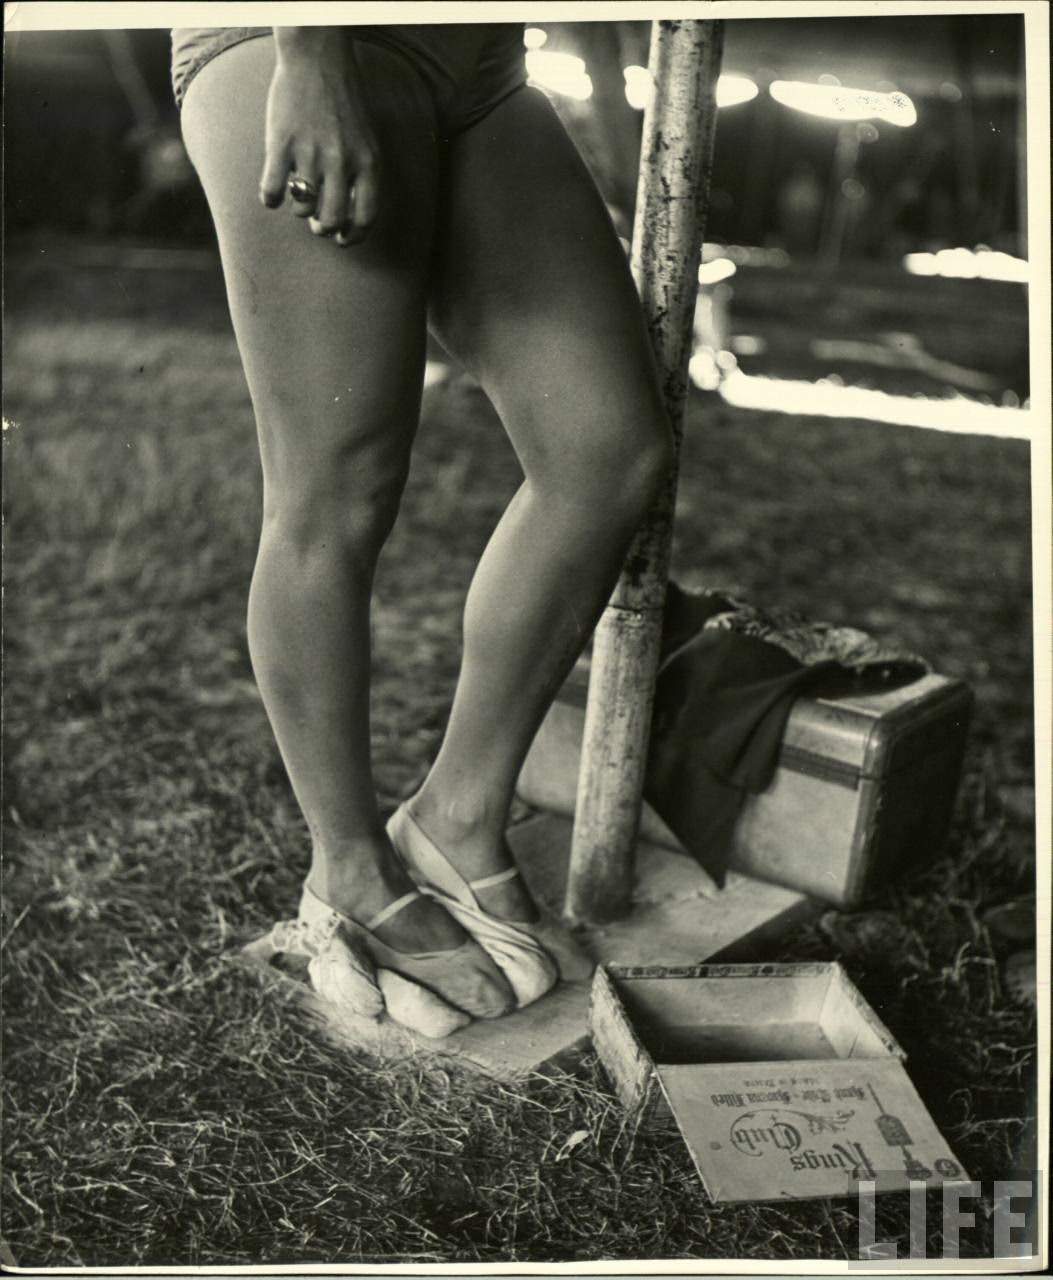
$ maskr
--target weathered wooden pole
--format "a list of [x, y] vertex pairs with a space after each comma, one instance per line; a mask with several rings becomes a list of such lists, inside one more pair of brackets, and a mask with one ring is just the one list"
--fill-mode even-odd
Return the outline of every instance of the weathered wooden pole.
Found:
[[[675, 461], [663, 492], [637, 534], [615, 590], [595, 632], [565, 910], [570, 920], [604, 922], [630, 910], [634, 861], [670, 554], [678, 469]], [[633, 274], [641, 297], [679, 456], [692, 328], [716, 122], [715, 92], [722, 52], [722, 26], [719, 21], [673, 20], [653, 23], [648, 66], [656, 89], [645, 114], [631, 258]]]

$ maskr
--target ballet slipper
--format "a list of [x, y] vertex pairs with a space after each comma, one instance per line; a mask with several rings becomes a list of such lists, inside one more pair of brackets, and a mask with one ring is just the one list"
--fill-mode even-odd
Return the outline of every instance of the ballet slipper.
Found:
[[[343, 939], [352, 950], [369, 958], [377, 970], [387, 970], [419, 986], [447, 1006], [452, 1006], [461, 1013], [481, 1018], [496, 1018], [510, 1011], [512, 992], [505, 996], [497, 985], [505, 986], [498, 971], [480, 946], [470, 939], [455, 948], [439, 951], [408, 953], [397, 950], [376, 937], [373, 931], [421, 896], [419, 890], [412, 890], [379, 912], [363, 925], [329, 906], [305, 884], [300, 902], [299, 919], [310, 927], [320, 928]], [[409, 1002], [404, 991], [399, 995], [400, 1007], [417, 1008], [422, 1002], [416, 998]]]
[[343, 1012], [378, 1022], [385, 1013], [394, 1021], [428, 1038], [443, 1038], [471, 1022], [469, 1015], [453, 1007], [433, 992], [387, 969], [376, 969], [371, 958], [357, 939], [347, 939], [339, 913], [314, 911], [311, 906], [297, 920], [277, 922], [266, 936], [245, 949], [258, 959], [269, 960], [281, 953], [307, 958], [310, 983], [319, 998]]
[[474, 891], [498, 884], [518, 873], [515, 867], [471, 882], [466, 881], [422, 829], [403, 803], [386, 824], [389, 839], [421, 891], [442, 905], [489, 954], [504, 974], [515, 993], [518, 1008], [528, 1005], [548, 992], [558, 980], [559, 972], [555, 962], [527, 926], [509, 923], [491, 915], [480, 906]]
[[[569, 929], [556, 919], [543, 915], [539, 921], [515, 924], [519, 928], [529, 933], [536, 941], [555, 961], [561, 979], [566, 982], [582, 981], [591, 977], [596, 967], [596, 962], [584, 949]], [[513, 868], [515, 874], [519, 874], [518, 868]]]
[[394, 1020], [428, 1038], [442, 1039], [472, 1022], [468, 1014], [452, 1006], [427, 988], [409, 980], [394, 971], [382, 968], [376, 971], [376, 980], [389, 1015]]
[[[591, 978], [597, 963], [590, 957], [567, 927], [559, 920], [543, 914], [540, 920], [532, 922], [506, 922], [514, 928], [530, 935], [538, 945], [555, 962], [560, 980], [570, 982], [580, 981]], [[522, 875], [517, 866], [513, 866], [491, 875], [466, 882], [473, 895], [477, 891], [504, 883]]]
[[265, 938], [251, 945], [252, 954], [269, 959], [282, 953], [308, 959], [308, 974], [313, 988], [323, 999], [357, 1017], [379, 1020], [384, 1011], [384, 999], [374, 977], [374, 968], [369, 958], [350, 946], [338, 935], [336, 923], [322, 918], [312, 920], [301, 918], [276, 923]]

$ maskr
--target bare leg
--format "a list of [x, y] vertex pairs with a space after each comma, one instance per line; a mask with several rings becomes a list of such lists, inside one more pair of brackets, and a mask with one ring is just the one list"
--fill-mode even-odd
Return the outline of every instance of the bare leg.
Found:
[[[282, 211], [266, 211], [257, 203], [265, 98], [273, 64], [272, 41], [258, 38], [226, 52], [199, 73], [184, 104], [184, 135], [209, 199], [218, 232], [233, 320], [257, 417], [264, 477], [263, 531], [249, 602], [248, 635], [254, 669], [291, 781], [310, 828], [312, 844], [311, 888], [329, 904], [363, 922], [412, 887], [383, 833], [371, 776], [369, 730], [369, 602], [376, 559], [396, 515], [418, 416], [424, 358], [426, 285], [433, 233], [437, 164], [430, 104], [415, 77], [391, 53], [363, 46], [359, 58], [386, 165], [386, 204], [366, 243], [346, 251], [310, 235], [303, 223]], [[437, 904], [421, 899], [376, 931], [382, 940], [402, 951], [448, 950], [466, 941], [461, 929]], [[494, 991], [511, 997], [502, 977], [487, 959]]]
[[[479, 379], [497, 409], [523, 466], [525, 480], [497, 527], [476, 572], [465, 608], [463, 665], [445, 739], [429, 776], [410, 806], [418, 821], [467, 877], [484, 875], [508, 864], [504, 827], [518, 771], [541, 717], [588, 637], [613, 586], [632, 536], [669, 466], [671, 443], [640, 308], [625, 257], [587, 170], [544, 97], [523, 89], [452, 143], [439, 223], [440, 264], [434, 284], [431, 321], [443, 342]], [[483, 891], [482, 905], [507, 919], [532, 919], [534, 909], [520, 883], [513, 881]]]

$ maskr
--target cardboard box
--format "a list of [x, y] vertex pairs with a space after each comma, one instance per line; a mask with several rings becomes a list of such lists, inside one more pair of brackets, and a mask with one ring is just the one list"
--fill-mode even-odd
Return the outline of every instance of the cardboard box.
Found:
[[967, 1181], [967, 1175], [944, 1140], [906, 1074], [902, 1050], [835, 961], [803, 964], [704, 965], [682, 968], [600, 966], [593, 980], [589, 1027], [598, 1054], [624, 1104], [649, 1123], [671, 1115], [684, 1139], [709, 1197], [716, 1202], [767, 1201], [855, 1195], [859, 1181], [874, 1181], [877, 1193], [907, 1189], [911, 1181], [930, 1185]]
[[[938, 853], [946, 837], [957, 792], [973, 694], [962, 682], [930, 673], [902, 688], [830, 698], [804, 696], [796, 700], [789, 717], [774, 778], [767, 791], [747, 797], [738, 821], [727, 865], [745, 874], [778, 883], [844, 907], [856, 906], [903, 865]], [[580, 669], [573, 673], [542, 723], [521, 772], [517, 788], [522, 799], [535, 807], [567, 815], [574, 814], [588, 673]], [[681, 844], [655, 811], [645, 803], [639, 833], [646, 840], [680, 850]]]

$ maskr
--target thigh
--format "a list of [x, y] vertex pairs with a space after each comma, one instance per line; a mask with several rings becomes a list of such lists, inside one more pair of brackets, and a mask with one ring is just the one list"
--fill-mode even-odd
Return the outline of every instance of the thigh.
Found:
[[441, 342], [478, 378], [496, 405], [524, 464], [556, 462], [583, 448], [617, 462], [635, 449], [643, 437], [666, 430], [652, 352], [626, 256], [590, 174], [547, 100], [533, 88], [522, 88], [450, 144], [442, 182], [429, 321]]
[[369, 448], [404, 459], [415, 428], [424, 360], [426, 290], [433, 238], [438, 164], [432, 105], [421, 82], [396, 54], [380, 48], [360, 46], [359, 61], [382, 156], [382, 208], [367, 240], [346, 249], [313, 234], [285, 208], [267, 211], [256, 197], [263, 160], [266, 99], [274, 62], [273, 39], [259, 38], [233, 47], [206, 64], [189, 86], [182, 117], [185, 142], [208, 198], [218, 236], [233, 322], [259, 424], [265, 474], [332, 459], [334, 448]]

